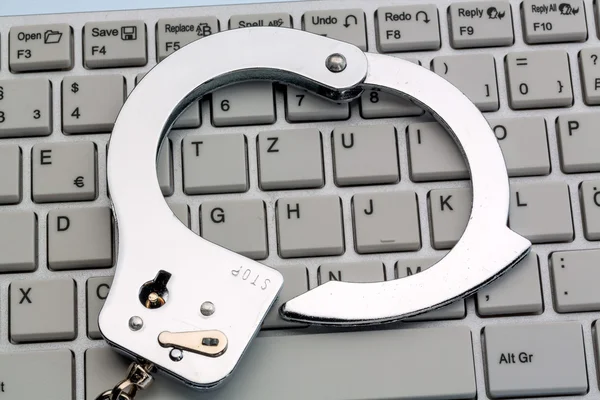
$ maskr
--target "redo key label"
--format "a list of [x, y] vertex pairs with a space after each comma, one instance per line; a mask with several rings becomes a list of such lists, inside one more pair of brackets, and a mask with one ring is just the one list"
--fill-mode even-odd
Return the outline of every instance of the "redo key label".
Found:
[[437, 7], [432, 4], [421, 4], [415, 5], [384, 7], [379, 8], [376, 13], [378, 45], [380, 52], [392, 52], [418, 50], [435, 50], [439, 49], [441, 45], [439, 24]]

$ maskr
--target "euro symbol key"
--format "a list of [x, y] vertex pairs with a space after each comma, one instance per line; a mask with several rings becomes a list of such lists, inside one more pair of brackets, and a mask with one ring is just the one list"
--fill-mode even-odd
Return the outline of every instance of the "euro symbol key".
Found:
[[84, 177], [82, 176], [78, 176], [74, 181], [74, 185], [80, 188], [84, 187]]

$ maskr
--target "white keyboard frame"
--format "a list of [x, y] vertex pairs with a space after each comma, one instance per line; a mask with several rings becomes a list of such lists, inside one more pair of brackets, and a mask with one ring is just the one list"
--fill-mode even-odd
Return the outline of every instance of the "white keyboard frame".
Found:
[[[350, 120], [312, 123], [288, 123], [285, 119], [284, 94], [278, 89], [275, 96], [277, 121], [271, 125], [217, 128], [211, 125], [210, 107], [206, 99], [202, 103], [201, 128], [172, 131], [175, 192], [167, 201], [188, 204], [191, 212], [192, 231], [199, 232], [199, 205], [206, 200], [260, 198], [267, 203], [267, 228], [269, 240], [269, 258], [260, 261], [268, 265], [304, 264], [309, 268], [311, 288], [316, 284], [316, 269], [322, 262], [384, 261], [387, 276], [393, 276], [394, 262], [402, 259], [441, 256], [447, 251], [434, 250], [431, 246], [427, 194], [431, 189], [468, 187], [469, 181], [452, 181], [417, 183], [410, 181], [405, 130], [409, 123], [424, 120], [416, 117], [361, 119], [358, 104], [352, 104]], [[2, 210], [35, 210], [38, 217], [38, 269], [32, 273], [0, 274], [0, 353], [69, 348], [75, 353], [75, 399], [85, 399], [84, 372], [84, 351], [89, 348], [107, 346], [102, 340], [91, 340], [87, 336], [86, 301], [86, 282], [89, 277], [112, 275], [114, 268], [66, 271], [52, 271], [47, 268], [47, 214], [49, 210], [108, 205], [106, 178], [106, 148], [108, 134], [63, 135], [61, 127], [61, 80], [67, 76], [121, 74], [126, 77], [128, 93], [133, 89], [136, 74], [147, 71], [156, 63], [155, 26], [157, 19], [196, 16], [215, 16], [220, 20], [220, 30], [227, 29], [230, 16], [237, 14], [250, 14], [284, 12], [291, 14], [295, 28], [300, 29], [304, 11], [359, 8], [364, 10], [366, 18], [368, 51], [376, 52], [375, 10], [382, 6], [418, 4], [421, 0], [324, 0], [317, 1], [104, 12], [0, 17], [0, 79], [46, 78], [52, 81], [53, 132], [50, 136], [0, 139], [0, 144], [18, 144], [22, 150], [23, 176], [23, 199], [18, 205], [0, 206]], [[478, 399], [487, 399], [483, 362], [481, 329], [486, 326], [517, 323], [522, 324], [561, 321], [577, 321], [582, 323], [590, 392], [585, 396], [572, 396], [560, 398], [600, 399], [600, 392], [592, 336], [592, 323], [600, 317], [600, 312], [558, 314], [553, 307], [548, 257], [551, 251], [593, 249], [598, 248], [598, 242], [587, 241], [583, 234], [579, 185], [582, 181], [600, 179], [600, 173], [564, 174], [560, 168], [555, 119], [558, 115], [599, 110], [583, 103], [578, 53], [583, 48], [600, 48], [592, 0], [584, 0], [589, 39], [585, 42], [536, 45], [529, 45], [524, 42], [519, 8], [521, 1], [511, 0], [515, 41], [514, 46], [456, 50], [450, 47], [447, 8], [452, 2], [445, 0], [432, 0], [427, 2], [438, 6], [442, 44], [441, 50], [398, 53], [393, 55], [418, 60], [427, 67], [435, 56], [466, 54], [490, 54], [495, 56], [500, 107], [498, 112], [484, 113], [488, 117], [497, 118], [542, 116], [546, 119], [550, 154], [551, 172], [549, 176], [512, 178], [510, 182], [566, 182], [570, 189], [575, 238], [571, 243], [533, 245], [533, 251], [539, 255], [544, 309], [541, 315], [484, 318], [477, 315], [474, 298], [466, 301], [467, 316], [462, 320], [414, 322], [403, 328], [465, 325], [471, 327]], [[52, 279], [73, 277], [77, 286], [77, 338], [73, 341], [26, 344], [14, 344], [9, 341], [8, 319], [8, 289], [11, 282], [21, 279]], [[342, 198], [346, 253], [338, 257], [315, 257], [299, 259], [280, 259], [277, 252], [274, 204], [278, 198], [318, 195], [335, 194]], [[359, 255], [354, 251], [350, 199], [356, 193], [396, 191], [411, 190], [417, 192], [421, 231], [422, 249], [418, 252]], [[322, 132], [326, 185], [320, 189], [277, 191], [260, 191], [257, 181], [256, 136], [261, 130], [318, 127]], [[188, 196], [182, 192], [180, 143], [183, 135], [193, 133], [243, 133], [247, 136], [250, 189], [246, 193]], [[401, 183], [393, 185], [338, 188], [333, 182], [330, 134], [335, 127], [351, 125], [369, 125], [392, 124], [397, 128]], [[98, 177], [99, 196], [92, 202], [35, 204], [31, 199], [31, 147], [38, 143], [70, 142], [82, 140], [97, 143]], [[568, 53], [573, 85], [574, 105], [569, 108], [517, 111], [511, 110], [508, 103], [504, 57], [509, 52], [560, 49]], [[8, 48], [8, 34], [11, 26], [41, 24], [66, 23], [73, 27], [75, 54], [73, 70], [14, 74], [9, 71]], [[141, 67], [88, 70], [83, 67], [82, 50], [82, 27], [89, 21], [144, 20], [147, 26], [148, 65]], [[266, 331], [260, 335], [286, 335], [291, 331]]]

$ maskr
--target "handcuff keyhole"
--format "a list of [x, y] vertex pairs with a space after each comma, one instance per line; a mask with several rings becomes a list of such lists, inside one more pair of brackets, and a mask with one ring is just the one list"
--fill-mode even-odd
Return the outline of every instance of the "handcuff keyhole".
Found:
[[159, 308], [165, 304], [168, 298], [168, 293], [167, 284], [171, 277], [170, 273], [163, 270], [160, 270], [154, 279], [143, 284], [140, 290], [139, 299], [143, 306], [150, 309], [154, 309]]

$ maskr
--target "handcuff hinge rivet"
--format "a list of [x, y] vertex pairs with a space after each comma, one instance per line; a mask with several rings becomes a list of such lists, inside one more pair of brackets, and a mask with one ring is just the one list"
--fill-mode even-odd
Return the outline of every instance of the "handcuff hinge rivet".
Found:
[[341, 72], [346, 68], [347, 64], [346, 58], [341, 54], [337, 53], [334, 53], [329, 56], [326, 61], [326, 67], [327, 67], [329, 71], [334, 72], [334, 73]]

